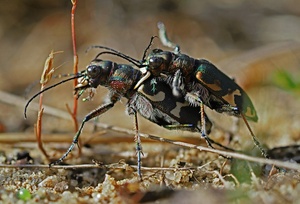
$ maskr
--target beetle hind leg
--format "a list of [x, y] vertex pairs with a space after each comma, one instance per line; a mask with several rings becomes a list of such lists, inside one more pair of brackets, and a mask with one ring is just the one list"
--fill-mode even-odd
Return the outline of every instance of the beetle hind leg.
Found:
[[260, 151], [265, 158], [270, 158], [265, 149], [263, 148], [251, 129], [249, 124], [244, 114], [242, 113], [241, 112], [241, 116], [249, 131], [252, 137], [252, 139], [255, 145]]

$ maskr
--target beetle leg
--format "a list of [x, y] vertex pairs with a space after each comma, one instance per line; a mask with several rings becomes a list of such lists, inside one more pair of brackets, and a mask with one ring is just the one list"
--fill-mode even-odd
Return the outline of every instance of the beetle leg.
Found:
[[[233, 151], [231, 152], [235, 152], [237, 151], [233, 149], [223, 145], [219, 143], [208, 137], [205, 137], [206, 142], [209, 144], [213, 144], [218, 146], [226, 150]], [[214, 149], [215, 149], [215, 148], [210, 145], [211, 148]], [[226, 157], [227, 159], [227, 156], [223, 156]]]
[[177, 130], [175, 129], [179, 130], [183, 130], [192, 131], [192, 132], [196, 130], [194, 129], [197, 129], [195, 125], [191, 124], [175, 124], [173, 125], [164, 125], [163, 127], [170, 130]]
[[[179, 124], [177, 125], [168, 125], [162, 126], [165, 128], [171, 130], [177, 130], [175, 129], [183, 130], [194, 131], [196, 128], [198, 132], [202, 132], [200, 131], [202, 130], [194, 125], [190, 124]], [[213, 144], [218, 146], [222, 148], [227, 150], [232, 151], [234, 152], [235, 150], [225, 146], [217, 142], [216, 142], [212, 139], [207, 136], [204, 137], [204, 138], [206, 141], [209, 147], [213, 148], [213, 149], [215, 148], [211, 145]]]
[[141, 158], [143, 155], [142, 147], [141, 142], [140, 136], [139, 133], [138, 125], [137, 114], [135, 110], [131, 109], [132, 110], [131, 114], [133, 114], [134, 118], [134, 123], [135, 137], [134, 139], [136, 143], [137, 162], [137, 167], [138, 165], [137, 169], [140, 180], [141, 182], [142, 180], [141, 165], [142, 163]]
[[87, 115], [85, 117], [83, 120], [79, 129], [74, 137], [71, 145], [64, 155], [57, 160], [53, 162], [52, 162], [48, 165], [50, 166], [61, 163], [68, 155], [73, 149], [76, 146], [74, 145], [78, 145], [78, 140], [81, 133], [83, 129], [85, 123], [91, 119], [101, 115], [102, 114], [110, 109], [114, 106], [115, 102], [112, 102], [102, 105], [96, 109], [91, 112]]
[[186, 95], [185, 99], [191, 104], [197, 106], [199, 105], [200, 106], [201, 122], [201, 129], [199, 129], [199, 132], [201, 132], [201, 136], [206, 140], [208, 146], [212, 148], [213, 148], [212, 144], [214, 144], [224, 149], [232, 151], [236, 151], [219, 143], [211, 139], [207, 136], [206, 123], [205, 117], [204, 104], [201, 99], [194, 94], [188, 92]]
[[245, 115], [242, 113], [241, 112], [241, 116], [245, 123], [252, 137], [254, 143], [257, 148], [261, 151], [262, 155], [266, 158], [270, 158], [265, 149], [263, 148], [251, 129], [249, 124], [247, 120], [246, 119]]
[[[200, 105], [200, 109], [201, 121], [201, 136], [205, 138], [207, 138], [207, 134], [205, 124], [206, 126], [205, 121], [204, 105], [201, 101]], [[210, 142], [208, 142], [210, 141], [206, 139], [206, 140], [208, 143], [208, 145], [212, 147]]]
[[212, 147], [211, 143], [210, 142], [207, 138], [206, 122], [205, 117], [204, 104], [202, 100], [194, 94], [188, 93], [187, 92], [185, 100], [186, 99], [191, 104], [195, 105], [200, 106], [201, 128], [201, 136], [205, 138], [208, 144], [208, 146]]
[[180, 69], [179, 69], [175, 72], [174, 77], [172, 81], [172, 92], [175, 97], [180, 98], [184, 96], [185, 94], [184, 84], [182, 74]]

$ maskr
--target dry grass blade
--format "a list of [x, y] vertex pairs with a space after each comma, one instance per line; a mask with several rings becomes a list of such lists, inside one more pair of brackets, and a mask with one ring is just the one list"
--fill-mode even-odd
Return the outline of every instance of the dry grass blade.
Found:
[[[71, 14], [71, 33], [73, 52], [73, 72], [74, 74], [78, 73], [78, 57], [76, 43], [75, 23], [75, 13], [77, 5], [77, 0], [71, 0], [72, 5]], [[78, 130], [78, 121], [76, 120], [77, 116], [78, 103], [78, 99], [76, 95], [74, 95], [73, 98], [73, 112], [68, 111], [73, 114], [72, 115], [72, 116], [74, 124], [75, 132], [79, 131]], [[78, 83], [77, 79], [74, 79], [73, 84], [74, 89], [76, 87]]]
[[[43, 71], [40, 81], [41, 87], [40, 91], [43, 91], [46, 86], [46, 85], [51, 79], [54, 72], [57, 68], [55, 68], [53, 67], [54, 61], [54, 55], [60, 53], [62, 53], [62, 51], [55, 52], [52, 50], [49, 55], [45, 62]], [[42, 139], [42, 135], [41, 131], [42, 127], [42, 121], [43, 111], [44, 109], [42, 103], [43, 105], [43, 93], [41, 93], [39, 97], [39, 108], [37, 120], [35, 127], [35, 131], [38, 145], [39, 148], [48, 161], [49, 161], [49, 156], [43, 146]]]

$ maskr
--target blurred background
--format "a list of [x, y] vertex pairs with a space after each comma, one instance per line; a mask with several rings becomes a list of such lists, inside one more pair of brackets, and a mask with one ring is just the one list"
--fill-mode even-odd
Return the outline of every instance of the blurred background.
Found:
[[[141, 59], [144, 50], [147, 46], [151, 36], [157, 35], [157, 22], [161, 21], [165, 23], [170, 39], [181, 46], [182, 52], [197, 58], [206, 58], [237, 81], [247, 92], [255, 105], [259, 118], [259, 122], [251, 125], [261, 141], [271, 147], [298, 143], [300, 136], [300, 116], [299, 103], [300, 75], [300, 8], [297, 0], [201, 0], [188, 0], [184, 1], [174, 0], [141, 1], [137, 0], [113, 0], [109, 1], [101, 0], [79, 0], [75, 17], [76, 24], [77, 46], [79, 58], [79, 69], [83, 70], [100, 50], [85, 51], [90, 45], [104, 45], [118, 50], [137, 59]], [[49, 1], [43, 0], [9, 1], [2, 0], [0, 11], [0, 90], [24, 98], [25, 89], [40, 78], [46, 60], [51, 50], [64, 52], [55, 56], [54, 67], [62, 66], [54, 73], [72, 73], [73, 61], [70, 25], [71, 1]], [[0, 122], [3, 132], [33, 132], [33, 124], [36, 119], [36, 111], [28, 110], [28, 119], [24, 121], [23, 112], [24, 104], [15, 105], [13, 101], [6, 101], [0, 98]], [[72, 105], [72, 83], [67, 83], [45, 93], [44, 104], [65, 110], [65, 103]], [[124, 112], [125, 99], [119, 104], [101, 117], [99, 121], [131, 129], [132, 122]], [[64, 120], [45, 115], [43, 122], [43, 132], [71, 132], [74, 128], [71, 120]], [[106, 88], [98, 88], [97, 94], [91, 102], [79, 102], [78, 119], [82, 119], [86, 114], [102, 103], [107, 92]], [[141, 130], [148, 133], [165, 134], [182, 134], [178, 131], [162, 133], [163, 129], [154, 125], [150, 127], [147, 121], [140, 119]], [[215, 124], [231, 129], [232, 123], [232, 118], [224, 115], [211, 113]], [[242, 123], [241, 128], [245, 139], [252, 143]], [[165, 49], [169, 49], [161, 46], [160, 41], [156, 39], [152, 48], [159, 47]], [[106, 56], [105, 58], [121, 63], [128, 63], [116, 58]], [[28, 98], [40, 89], [37, 85], [28, 94]]]

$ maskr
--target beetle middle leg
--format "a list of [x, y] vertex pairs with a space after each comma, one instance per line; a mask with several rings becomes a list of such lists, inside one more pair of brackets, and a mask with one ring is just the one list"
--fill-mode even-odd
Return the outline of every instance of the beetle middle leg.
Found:
[[[185, 130], [193, 132], [197, 131], [197, 132], [202, 132], [201, 128], [194, 126], [196, 125], [190, 124], [180, 124], [176, 125], [167, 125], [163, 127], [170, 130], [177, 130], [175, 129], [181, 130]], [[225, 146], [215, 141], [207, 136], [208, 135], [203, 136], [202, 133], [201, 134], [201, 135], [206, 141], [207, 145], [213, 149], [214, 149], [213, 144], [218, 146], [224, 149], [231, 151], [235, 151], [235, 150]]]
[[143, 155], [142, 147], [141, 142], [139, 131], [138, 124], [137, 113], [134, 109], [130, 108], [127, 110], [129, 115], [133, 115], [134, 118], [134, 122], [135, 138], [134, 138], [136, 145], [137, 163], [137, 167], [138, 175], [140, 179], [141, 182], [142, 180], [141, 165], [142, 163], [141, 158]]
[[178, 69], [175, 73], [173, 78], [172, 80], [172, 84], [171, 86], [173, 95], [176, 97], [180, 98], [181, 97], [185, 97], [185, 100], [192, 102], [191, 104], [199, 105], [200, 107], [201, 127], [201, 135], [206, 139], [208, 146], [213, 147], [207, 138], [206, 124], [204, 108], [204, 104], [200, 97], [196, 96], [196, 95], [191, 93], [187, 93], [184, 86], [184, 78], [182, 77], [182, 73], [180, 69]]

